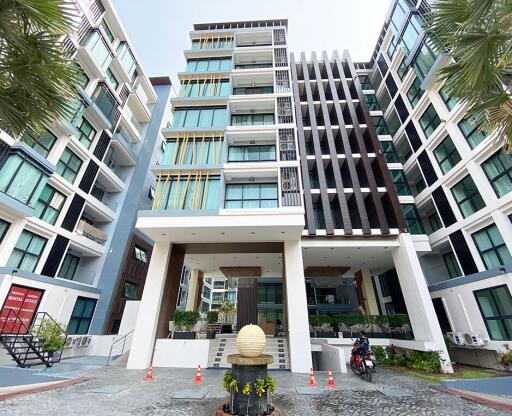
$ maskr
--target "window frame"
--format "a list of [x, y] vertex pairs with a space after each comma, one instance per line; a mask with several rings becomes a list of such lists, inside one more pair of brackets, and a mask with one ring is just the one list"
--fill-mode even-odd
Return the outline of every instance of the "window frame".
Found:
[[[123, 288], [122, 299], [131, 300], [139, 300], [138, 292], [139, 284], [129, 281], [124, 281], [123, 286]], [[131, 286], [135, 291], [135, 297], [133, 297], [127, 296], [127, 290], [126, 292], [127, 286], [128, 284], [129, 288]]]
[[[469, 173], [467, 175], [451, 187], [450, 190], [457, 205], [463, 217], [463, 218], [467, 218], [485, 207], [486, 205], [473, 179]], [[456, 194], [457, 190], [453, 190], [458, 187], [462, 185], [464, 196], [463, 198], [459, 200]], [[468, 201], [472, 211], [471, 213], [465, 213], [462, 208], [463, 205], [467, 203]], [[473, 188], [472, 193], [469, 193], [469, 181], [471, 181]], [[478, 198], [483, 205], [479, 207], [477, 206]]]
[[[83, 164], [83, 160], [67, 147], [66, 147], [63, 152], [58, 162], [56, 167], [56, 171], [61, 177], [67, 181], [72, 184], [74, 183], [80, 171]], [[69, 163], [72, 158], [79, 159], [80, 163], [76, 171], [71, 168]], [[74, 175], [71, 181], [64, 175], [71, 171]], [[70, 153], [70, 155], [67, 162], [63, 162], [63, 158], [65, 153]], [[59, 171], [61, 165], [64, 167], [62, 172]]]
[[[17, 269], [33, 273], [37, 266], [46, 247], [48, 240], [45, 238], [37, 234], [26, 229], [24, 229], [20, 235], [15, 245], [7, 262], [7, 267], [12, 267], [13, 269]], [[44, 241], [39, 252], [39, 253], [28, 251], [35, 237]], [[33, 270], [25, 270], [21, 268], [24, 261], [27, 256], [37, 259], [36, 260], [32, 269]], [[25, 248], [18, 247], [18, 244], [24, 234], [30, 234], [30, 239], [28, 243]], [[12, 256], [15, 252], [22, 254], [18, 261], [16, 267], [9, 264]]]
[[[97, 304], [97, 299], [80, 296], [78, 296], [75, 303], [72, 313], [67, 326], [68, 335], [83, 335], [88, 334], [92, 320]], [[76, 311], [77, 305], [79, 301], [85, 301], [82, 313], [84, 313], [88, 305], [94, 303], [90, 316], [79, 315], [75, 315]], [[87, 322], [87, 328], [84, 332], [78, 331], [81, 327], [83, 321]], [[70, 331], [70, 326], [73, 320], [77, 322], [75, 331]]]
[[443, 262], [448, 272], [448, 274], [450, 278], [451, 279], [463, 276], [463, 274], [457, 261], [457, 259], [453, 251], [450, 251], [442, 255]]
[[[433, 153], [440, 168], [444, 175], [446, 174], [462, 160], [461, 156], [451, 138], [450, 135], [446, 135], [440, 143], [433, 149]], [[437, 150], [442, 147], [446, 155], [443, 157], [437, 154], [440, 152]], [[447, 160], [451, 165], [448, 169], [445, 170], [445, 166], [444, 168], [443, 165]], [[449, 151], [446, 144], [446, 143], [451, 142], [453, 149]]]
[[[57, 277], [68, 280], [73, 280], [77, 270], [80, 261], [80, 257], [74, 255], [69, 252], [65, 254], [64, 259], [61, 265], [57, 274]], [[66, 265], [66, 261], [69, 257], [70, 261]], [[62, 268], [66, 267], [65, 272]], [[69, 274], [71, 269], [71, 275]]]
[[[264, 182], [262, 183], [240, 183], [226, 184], [225, 190], [224, 205], [224, 209], [250, 209], [273, 208], [279, 208], [279, 196], [278, 191], [279, 191], [277, 182]], [[262, 185], [275, 185], [276, 197], [274, 198], [262, 198], [261, 195], [262, 189]], [[253, 186], [258, 185], [258, 192], [259, 198], [244, 198], [244, 191], [246, 186], [249, 185]], [[241, 193], [241, 198], [228, 198], [228, 188], [233, 186], [242, 186]], [[244, 202], [254, 202], [257, 201], [259, 206], [257, 207], [244, 207]], [[275, 202], [275, 206], [269, 207], [262, 207], [262, 201], [270, 201]], [[240, 207], [228, 207], [229, 203], [234, 203], [236, 202], [240, 202]]]
[[421, 88], [421, 82], [417, 76], [416, 76], [410, 86], [407, 90], [406, 94], [409, 102], [412, 108], [415, 108], [416, 106], [423, 96], [425, 92], [426, 91]]
[[[487, 271], [488, 270], [494, 268], [496, 266], [488, 264], [483, 255], [493, 252], [496, 256], [501, 266], [505, 264], [504, 260], [499, 250], [499, 249], [504, 247], [507, 251], [510, 257], [512, 257], [504, 240], [499, 230], [495, 224], [491, 224], [471, 234], [473, 241], [483, 263]], [[476, 235], [481, 233], [485, 232], [487, 237], [491, 244], [492, 247], [481, 250], [477, 240]], [[502, 241], [503, 242], [496, 246], [488, 230], [492, 228], [495, 227]]]
[[[441, 119], [438, 114], [433, 104], [431, 102], [425, 109], [422, 113], [418, 120], [419, 123], [426, 138], [429, 139], [432, 135], [442, 123]], [[428, 120], [425, 124], [424, 118], [427, 114]]]
[[[509, 155], [505, 155], [502, 151], [498, 151], [482, 163], [481, 166], [495, 193], [498, 199], [503, 197], [512, 192], [512, 164], [508, 169], [504, 164], [501, 157], [512, 157]], [[510, 190], [502, 194], [500, 193], [499, 188], [494, 183], [504, 177], [506, 177], [510, 183]], [[500, 168], [504, 169], [495, 176], [491, 178], [490, 174], [486, 168], [486, 164], [490, 164], [491, 162], [495, 167], [499, 162]]]
[[[512, 331], [509, 331], [503, 321], [510, 319], [512, 319], [512, 315], [501, 315], [501, 311], [499, 311], [499, 302], [497, 302], [494, 292], [496, 289], [505, 288], [510, 298], [511, 296], [510, 290], [506, 284], [501, 285], [485, 288], [473, 291], [474, 296], [479, 309], [480, 313], [485, 325], [490, 339], [494, 341], [507, 341], [512, 340]], [[493, 302], [496, 309], [500, 314], [497, 316], [489, 317], [485, 317], [481, 303], [478, 294], [486, 291], [488, 291], [491, 296]], [[489, 320], [496, 321], [502, 321], [502, 327], [505, 331], [505, 335], [504, 339], [495, 339], [493, 336], [488, 323]]]
[[[59, 216], [63, 206], [66, 200], [66, 196], [51, 185], [46, 184], [39, 196], [34, 209], [34, 216], [49, 224], [54, 225], [56, 222]], [[52, 189], [50, 197], [48, 202], [42, 199], [44, 191], [47, 187]], [[62, 198], [58, 208], [52, 207], [52, 201], [56, 195]], [[52, 221], [48, 221], [44, 219], [46, 214], [50, 209], [52, 213], [57, 213]], [[44, 205], [42, 210], [37, 216], [36, 214], [37, 208], [39, 204]]]
[[148, 263], [148, 258], [147, 251], [140, 247], [136, 245], [134, 247], [134, 253], [133, 255], [135, 260], [139, 261], [143, 263]]

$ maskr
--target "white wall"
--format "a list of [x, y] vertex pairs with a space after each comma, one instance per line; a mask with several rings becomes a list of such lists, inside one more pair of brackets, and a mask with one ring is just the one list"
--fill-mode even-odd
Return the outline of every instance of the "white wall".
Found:
[[138, 313], [140, 305], [140, 301], [126, 301], [120, 325], [118, 334], [121, 336], [126, 334], [134, 330], [135, 328]]
[[166, 367], [197, 368], [198, 364], [203, 368], [208, 367], [208, 359], [210, 340], [202, 340], [196, 339], [192, 340], [158, 339], [156, 343], [153, 361], [153, 367]]
[[347, 363], [350, 356], [350, 351], [347, 358], [345, 348], [326, 344], [322, 344], [322, 350], [319, 356], [319, 360], [320, 368], [319, 370], [324, 371], [330, 370], [336, 372], [347, 373]]

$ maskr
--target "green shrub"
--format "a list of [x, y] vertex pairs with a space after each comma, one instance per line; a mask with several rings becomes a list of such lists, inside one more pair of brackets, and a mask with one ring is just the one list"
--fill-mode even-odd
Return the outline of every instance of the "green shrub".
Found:
[[325, 324], [332, 324], [332, 319], [330, 316], [326, 315], [311, 315], [310, 314], [309, 319], [310, 324], [314, 327], [320, 327]]
[[504, 344], [505, 351], [497, 353], [499, 363], [502, 366], [509, 372], [512, 368], [512, 350], [509, 345], [510, 344]]
[[441, 359], [439, 351], [410, 351], [409, 358], [405, 365], [409, 368], [435, 373], [441, 373]]
[[65, 327], [49, 319], [44, 319], [41, 323], [41, 325], [37, 333], [37, 337], [42, 341], [42, 346], [44, 351], [51, 354], [55, 352], [60, 351], [63, 349], [65, 342]]
[[196, 324], [199, 318], [199, 311], [176, 311], [174, 314], [173, 319], [176, 326], [180, 326], [189, 329]]
[[398, 328], [410, 323], [409, 318], [407, 314], [391, 314], [393, 315], [388, 315], [388, 318], [390, 326], [393, 327]]
[[210, 324], [214, 324], [218, 322], [219, 314], [217, 311], [209, 311], [207, 314], [207, 323]]

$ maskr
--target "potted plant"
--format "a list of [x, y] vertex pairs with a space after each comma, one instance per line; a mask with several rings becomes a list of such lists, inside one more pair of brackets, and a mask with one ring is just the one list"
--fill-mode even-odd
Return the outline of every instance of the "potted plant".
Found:
[[232, 333], [232, 329], [230, 330], [230, 326], [232, 328], [232, 326], [233, 322], [231, 318], [232, 318], [232, 313], [236, 311], [236, 306], [226, 300], [223, 300], [220, 305], [218, 309], [220, 316], [220, 321], [222, 322], [223, 326], [228, 326], [227, 330], [225, 331], [224, 332], [224, 327], [222, 332]]
[[406, 339], [408, 340], [413, 339], [413, 335], [411, 329], [408, 316], [407, 314], [393, 314], [388, 316], [388, 318], [391, 330], [391, 337], [398, 339]]
[[266, 393], [266, 386], [265, 379], [261, 378], [257, 378], [254, 383], [254, 390], [258, 397], [258, 413], [260, 414], [262, 413], [261, 408], [261, 404], [263, 395]]
[[209, 311], [207, 314], [206, 318], [208, 326], [207, 329], [207, 339], [215, 339], [216, 331], [209, 328], [211, 326], [217, 323], [219, 318], [219, 313], [216, 311]]
[[247, 416], [249, 415], [249, 408], [250, 400], [250, 396], [252, 392], [252, 388], [250, 384], [251, 383], [246, 383], [243, 389], [242, 390], [242, 394], [246, 396], [247, 396], [247, 400], [246, 415]]
[[272, 402], [273, 396], [276, 390], [277, 386], [277, 381], [273, 378], [271, 376], [267, 376], [265, 379], [266, 390], [268, 395], [270, 396], [269, 402], [267, 405], [267, 414], [271, 414], [274, 410]]
[[234, 404], [234, 399], [235, 393], [238, 393], [238, 382], [234, 379], [230, 370], [229, 370], [224, 373], [223, 380], [223, 385], [224, 389], [228, 392], [229, 396], [229, 400], [227, 406], [225, 405], [223, 410], [227, 413], [230, 413], [233, 408]]
[[196, 339], [196, 332], [192, 330], [194, 326], [198, 321], [199, 317], [199, 312], [195, 311], [176, 311], [173, 316], [174, 324], [181, 330], [173, 332], [173, 339]]
[[319, 338], [334, 337], [334, 332], [331, 325], [332, 321], [331, 317], [327, 315], [310, 315], [309, 318], [310, 323], [313, 328], [315, 332], [316, 337]]
[[60, 355], [64, 347], [66, 338], [66, 331], [65, 327], [50, 319], [43, 319], [37, 332], [37, 336], [41, 342], [43, 351], [53, 358], [53, 361], [57, 361], [60, 359]]

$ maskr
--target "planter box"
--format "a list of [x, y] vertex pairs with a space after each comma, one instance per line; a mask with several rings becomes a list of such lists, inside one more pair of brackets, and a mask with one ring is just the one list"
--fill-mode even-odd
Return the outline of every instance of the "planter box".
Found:
[[173, 332], [173, 334], [172, 338], [175, 339], [195, 339], [196, 337], [196, 332], [190, 331], [175, 331], [177, 332]]

